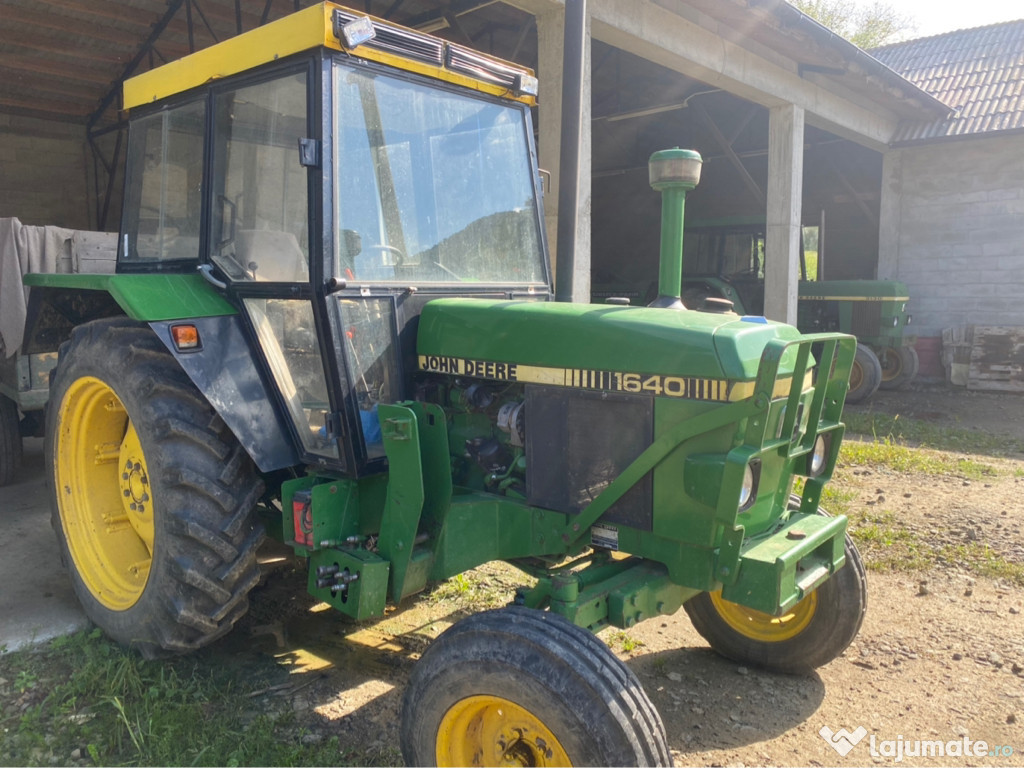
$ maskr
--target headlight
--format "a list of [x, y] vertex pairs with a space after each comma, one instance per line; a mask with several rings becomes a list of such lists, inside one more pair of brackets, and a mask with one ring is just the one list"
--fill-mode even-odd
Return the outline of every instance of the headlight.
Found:
[[894, 316], [893, 318], [893, 322], [892, 324], [894, 328], [898, 326], [899, 320], [898, 316]]
[[822, 473], [825, 467], [828, 456], [829, 441], [827, 441], [824, 435], [818, 435], [808, 459], [807, 470], [808, 477], [817, 477]]
[[745, 511], [751, 507], [756, 499], [760, 473], [760, 461], [756, 460], [747, 464], [744, 470], [744, 474], [740, 494], [738, 511], [741, 512]]

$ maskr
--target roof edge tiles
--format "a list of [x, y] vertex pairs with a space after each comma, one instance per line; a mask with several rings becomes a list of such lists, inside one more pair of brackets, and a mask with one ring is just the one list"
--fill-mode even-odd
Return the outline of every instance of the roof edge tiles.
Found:
[[893, 139], [893, 146], [1024, 132], [1024, 19], [967, 29], [963, 29], [876, 48], [871, 51], [879, 60], [955, 111], [944, 119], [903, 124]]

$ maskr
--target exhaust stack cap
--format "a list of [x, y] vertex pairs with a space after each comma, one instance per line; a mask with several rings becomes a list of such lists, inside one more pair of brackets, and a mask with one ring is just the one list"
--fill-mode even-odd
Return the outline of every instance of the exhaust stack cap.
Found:
[[687, 191], [694, 189], [700, 181], [702, 158], [697, 151], [675, 148], [656, 152], [649, 159], [649, 181], [653, 189], [659, 192], [668, 189], [681, 189]]

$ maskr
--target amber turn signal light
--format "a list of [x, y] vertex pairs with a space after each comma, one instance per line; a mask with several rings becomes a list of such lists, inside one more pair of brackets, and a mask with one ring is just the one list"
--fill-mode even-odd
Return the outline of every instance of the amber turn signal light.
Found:
[[189, 325], [177, 325], [170, 328], [171, 335], [175, 345], [179, 351], [194, 351], [201, 348], [200, 340], [198, 330], [195, 325], [187, 324]]

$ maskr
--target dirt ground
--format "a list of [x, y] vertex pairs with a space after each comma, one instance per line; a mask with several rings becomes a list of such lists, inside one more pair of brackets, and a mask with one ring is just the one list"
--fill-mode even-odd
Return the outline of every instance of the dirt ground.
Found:
[[[977, 576], [952, 557], [926, 571], [868, 571], [869, 610], [859, 636], [842, 656], [810, 676], [788, 676], [742, 667], [711, 652], [681, 611], [673, 617], [649, 620], [626, 633], [608, 629], [601, 635], [639, 676], [663, 718], [676, 765], [724, 766], [777, 765], [1024, 765], [1024, 589], [1008, 581]], [[295, 683], [261, 697], [256, 706], [270, 709], [292, 707], [315, 740], [337, 735], [357, 759], [380, 764], [400, 764], [397, 727], [401, 693], [415, 660], [431, 639], [479, 603], [480, 595], [512, 595], [515, 575], [493, 567], [463, 583], [450, 584], [371, 625], [353, 625], [327, 611], [311, 613], [297, 573], [284, 563], [254, 595], [252, 613], [227, 644], [247, 654], [272, 655], [296, 674]], [[893, 513], [908, 529], [942, 543], [985, 542], [1006, 562], [1024, 563], [1024, 455], [1006, 457], [970, 456], [997, 469], [997, 475], [981, 480], [897, 472], [877, 467], [847, 467], [836, 481], [860, 504]], [[880, 393], [860, 411], [874, 410], [961, 429], [972, 428], [1024, 442], [1024, 399], [1011, 395], [978, 394], [933, 387], [898, 393]], [[836, 733], [845, 728], [857, 745], [840, 755], [820, 733], [825, 727]], [[918, 741], [926, 741], [924, 757], [906, 756], [918, 750]], [[974, 752], [979, 740], [987, 743], [982, 754]], [[935, 742], [943, 742], [943, 756], [937, 756]]]

